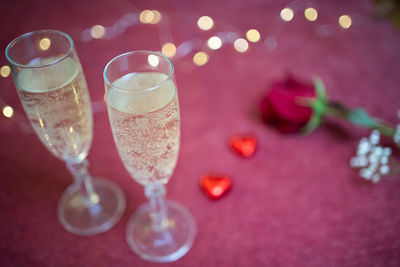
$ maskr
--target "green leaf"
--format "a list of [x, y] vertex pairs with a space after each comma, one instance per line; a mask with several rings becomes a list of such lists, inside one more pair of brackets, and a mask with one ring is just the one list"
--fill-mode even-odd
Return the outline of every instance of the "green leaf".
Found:
[[313, 110], [313, 114], [309, 122], [303, 127], [303, 131], [309, 133], [316, 129], [320, 124], [324, 116], [331, 116], [337, 118], [344, 119], [356, 125], [364, 127], [370, 129], [376, 129], [382, 134], [391, 137], [395, 134], [395, 130], [391, 124], [384, 121], [384, 120], [375, 118], [370, 116], [367, 111], [361, 108], [355, 109], [351, 109], [345, 106], [339, 102], [331, 101], [327, 98], [325, 89], [322, 80], [317, 76], [314, 80], [314, 84], [316, 96], [316, 99], [308, 102], [307, 106], [310, 106]]
[[317, 99], [311, 102], [311, 107], [313, 110], [313, 114], [321, 114], [321, 115], [325, 114], [326, 108], [326, 101], [322, 99]]
[[359, 109], [355, 109], [348, 113], [348, 120], [358, 125], [363, 126], [370, 128], [373, 128], [379, 126], [379, 123], [378, 123], [371, 117], [369, 115], [364, 109], [360, 108]]
[[326, 96], [326, 92], [325, 87], [323, 83], [321, 78], [317, 76], [314, 79], [314, 85], [316, 93], [317, 99], [323, 100], [325, 101], [327, 97]]
[[312, 116], [306, 125], [301, 129], [301, 132], [305, 134], [308, 134], [312, 132], [316, 129], [318, 128], [322, 121], [322, 116], [319, 115], [315, 113], [314, 112]]

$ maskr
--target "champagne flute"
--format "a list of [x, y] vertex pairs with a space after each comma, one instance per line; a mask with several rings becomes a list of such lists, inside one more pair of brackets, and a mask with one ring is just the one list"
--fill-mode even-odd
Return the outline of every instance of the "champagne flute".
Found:
[[24, 34], [18, 37], [9, 44], [6, 49], [6, 56], [9, 63], [20, 100], [28, 118], [39, 139], [54, 156], [66, 162], [67, 167], [74, 177], [75, 182], [67, 188], [60, 198], [57, 211], [59, 220], [65, 229], [77, 235], [93, 235], [106, 231], [116, 224], [125, 210], [125, 198], [122, 191], [116, 184], [104, 179], [92, 179], [88, 172], [88, 163], [86, 159], [92, 141], [93, 131], [93, 126], [91, 104], [86, 82], [72, 39], [65, 33], [53, 30], [42, 30]]
[[174, 79], [172, 62], [165, 56], [156, 52], [144, 51], [134, 51], [117, 56], [108, 63], [104, 71], [105, 87], [109, 118], [116, 146], [124, 165], [134, 180], [145, 187], [145, 194], [150, 202], [139, 207], [128, 223], [126, 234], [127, 241], [133, 251], [146, 260], [158, 262], [169, 262], [174, 261], [185, 255], [193, 243], [196, 233], [196, 224], [192, 216], [184, 207], [177, 203], [164, 200], [165, 191], [165, 185], [172, 175], [177, 161], [180, 142], [180, 119], [178, 97]]

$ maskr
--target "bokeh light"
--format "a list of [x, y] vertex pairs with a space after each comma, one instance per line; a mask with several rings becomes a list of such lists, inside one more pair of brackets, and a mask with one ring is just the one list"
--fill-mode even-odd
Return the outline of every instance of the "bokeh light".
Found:
[[311, 7], [305, 9], [304, 14], [305, 18], [310, 21], [315, 21], [317, 19], [318, 15], [318, 14], [317, 10]]
[[341, 27], [345, 29], [351, 28], [350, 27], [352, 23], [351, 17], [347, 15], [343, 15], [341, 16], [340, 16], [338, 21]]
[[162, 17], [161, 13], [160, 12], [156, 10], [152, 10], [153, 15], [153, 19], [150, 22], [150, 24], [156, 24], [160, 22]]
[[9, 76], [11, 71], [9, 66], [5, 65], [1, 67], [0, 70], [0, 75], [5, 78]]
[[14, 111], [12, 107], [7, 105], [7, 106], [4, 107], [2, 111], [4, 116], [8, 118], [11, 118], [13, 116], [14, 112]]
[[194, 55], [193, 60], [194, 64], [198, 66], [202, 66], [206, 64], [208, 62], [209, 58], [208, 54], [204, 52], [199, 52]]
[[99, 195], [95, 193], [93, 193], [92, 195], [91, 193], [90, 199], [93, 204], [95, 204], [99, 203], [100, 199]]
[[146, 10], [141, 11], [139, 17], [140, 22], [145, 23], [143, 24], [148, 24], [152, 22], [154, 18], [154, 14], [153, 11], [149, 10], [146, 9]]
[[96, 39], [99, 39], [103, 37], [105, 33], [105, 28], [103, 26], [99, 25], [94, 25], [91, 29], [91, 36]]
[[159, 64], [159, 58], [155, 55], [149, 55], [148, 57], [148, 61], [151, 66], [153, 67], [157, 67]]
[[170, 58], [172, 58], [176, 53], [176, 47], [173, 43], [169, 42], [165, 44], [164, 44], [162, 48], [162, 53], [166, 56]]
[[245, 39], [241, 38], [237, 39], [234, 43], [234, 46], [235, 50], [241, 53], [246, 52], [248, 49], [248, 43]]
[[209, 30], [213, 27], [214, 23], [213, 19], [211, 17], [207, 16], [203, 16], [199, 18], [197, 23], [199, 28], [203, 30]]
[[212, 37], [208, 39], [207, 44], [210, 49], [216, 50], [220, 48], [221, 48], [222, 44], [222, 39], [217, 36], [212, 36]]
[[292, 9], [287, 7], [283, 9], [282, 9], [280, 13], [280, 17], [285, 21], [288, 22], [292, 20], [294, 16], [294, 13]]
[[254, 43], [259, 41], [260, 39], [260, 33], [255, 29], [251, 29], [247, 31], [246, 36], [246, 37], [249, 41]]
[[49, 38], [42, 38], [39, 43], [39, 47], [43, 50], [45, 51], [48, 50], [51, 44], [51, 42]]
[[144, 24], [156, 24], [160, 22], [162, 18], [162, 17], [161, 13], [157, 10], [149, 10], [147, 9], [140, 12], [139, 17], [140, 22]]

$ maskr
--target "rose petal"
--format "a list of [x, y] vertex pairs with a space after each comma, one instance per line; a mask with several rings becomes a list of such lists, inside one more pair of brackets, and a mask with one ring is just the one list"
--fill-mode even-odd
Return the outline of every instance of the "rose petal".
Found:
[[274, 83], [271, 87], [267, 95], [261, 99], [259, 106], [262, 117], [265, 122], [275, 127], [280, 131], [286, 133], [298, 131], [300, 129], [308, 122], [312, 115], [312, 108], [299, 104], [299, 98], [315, 98], [315, 91], [313, 86], [309, 84], [299, 82], [292, 77], [288, 77], [286, 80]]
[[300, 97], [304, 97], [304, 95], [297, 94], [292, 91], [284, 90], [275, 90], [270, 92], [268, 99], [271, 107], [279, 117], [285, 118], [296, 123], [303, 123], [308, 121], [312, 114], [312, 108], [299, 105], [298, 100], [296, 100]]

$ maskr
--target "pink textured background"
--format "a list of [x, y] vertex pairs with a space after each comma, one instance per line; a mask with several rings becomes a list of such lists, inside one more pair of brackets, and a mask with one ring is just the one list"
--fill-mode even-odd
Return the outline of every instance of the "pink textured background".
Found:
[[[198, 234], [193, 247], [186, 256], [169, 266], [400, 266], [400, 179], [393, 179], [372, 185], [363, 181], [348, 165], [359, 138], [369, 133], [346, 124], [330, 122], [309, 136], [284, 136], [258, 122], [253, 116], [258, 100], [272, 81], [291, 73], [300, 78], [309, 79], [316, 73], [324, 80], [330, 97], [351, 106], [363, 106], [376, 116], [395, 122], [400, 100], [400, 35], [389, 22], [372, 18], [374, 7], [369, 1], [314, 1], [313, 5], [319, 12], [318, 22], [307, 22], [302, 14], [304, 2], [294, 1], [299, 8], [291, 22], [285, 23], [279, 17], [280, 10], [287, 5], [288, 1], [176, 1], [84, 1], [2, 1], [0, 11], [0, 65], [7, 64], [3, 53], [7, 43], [24, 32], [48, 28], [66, 31], [75, 41], [93, 100], [101, 103], [104, 92], [102, 73], [105, 64], [113, 57], [123, 52], [140, 49], [159, 50], [170, 34], [176, 44], [192, 38], [201, 38], [204, 47], [198, 47], [210, 53], [210, 61], [203, 67], [193, 66], [192, 57], [198, 48], [186, 57], [174, 60], [182, 114], [182, 144], [176, 172], [167, 187], [169, 199], [177, 200], [190, 209], [198, 224]], [[2, 117], [0, 123], [0, 266], [158, 266], [143, 261], [129, 249], [124, 237], [126, 223], [137, 207], [144, 202], [143, 189], [130, 178], [117, 154], [103, 104], [94, 116], [94, 140], [89, 156], [91, 173], [110, 178], [123, 187], [127, 198], [127, 209], [121, 221], [110, 231], [94, 237], [79, 237], [66, 232], [57, 221], [56, 210], [58, 198], [72, 180], [63, 163], [50, 155], [34, 134], [23, 134], [14, 122]], [[115, 39], [80, 42], [80, 33], [96, 24], [110, 26], [124, 14], [147, 8], [159, 10], [169, 16], [170, 24], [132, 26]], [[248, 52], [239, 55], [229, 43], [213, 53], [205, 47], [205, 42], [214, 32], [234, 31], [243, 36], [250, 27], [261, 31], [262, 41], [251, 45]], [[199, 177], [207, 172], [226, 173], [233, 178], [233, 189], [223, 198], [214, 202], [205, 197], [199, 186]], [[245, 160], [232, 153], [226, 145], [229, 136], [242, 133], [254, 133], [258, 138], [259, 146], [255, 157]], [[11, 77], [0, 79], [0, 96], [17, 110], [22, 111]], [[214, 18], [216, 25], [211, 32], [200, 32], [196, 26], [197, 17], [208, 15]], [[341, 14], [352, 14], [354, 24], [347, 32], [338, 26], [337, 19]], [[269, 50], [262, 42], [270, 35], [277, 39], [277, 47]], [[318, 37], [317, 28], [323, 25], [333, 32], [329, 37]]]

